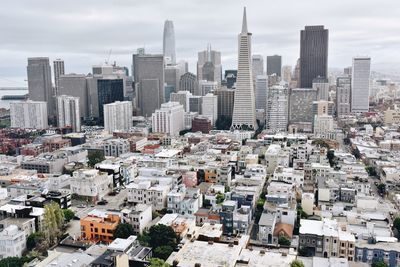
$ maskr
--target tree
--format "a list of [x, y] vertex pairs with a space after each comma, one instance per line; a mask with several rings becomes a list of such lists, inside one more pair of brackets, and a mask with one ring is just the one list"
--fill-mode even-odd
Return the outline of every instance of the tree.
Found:
[[88, 156], [88, 165], [93, 168], [96, 164], [102, 162], [104, 160], [105, 160], [104, 154], [101, 151], [97, 150], [93, 152], [91, 152]]
[[221, 193], [218, 193], [216, 196], [216, 203], [218, 204], [222, 203], [225, 199], [225, 195]]
[[62, 212], [63, 210], [64, 217], [66, 222], [68, 222], [72, 220], [75, 216], [74, 210], [73, 212], [71, 209], [63, 209]]
[[165, 246], [169, 246], [173, 248], [175, 248], [175, 247], [177, 243], [177, 237], [172, 227], [160, 224], [156, 225], [153, 225], [149, 230], [150, 243], [149, 241], [149, 243], [151, 247], [156, 248], [154, 247]]
[[298, 260], [294, 260], [290, 263], [290, 267], [304, 267], [304, 265], [302, 261]]
[[64, 226], [65, 219], [62, 210], [58, 204], [54, 202], [50, 202], [52, 203], [45, 205], [44, 210], [44, 229], [47, 229], [44, 233], [46, 238], [49, 243], [50, 244], [54, 244], [57, 240], [62, 234], [63, 232], [62, 230]]
[[27, 247], [28, 252], [29, 251], [37, 247], [45, 238], [44, 233], [40, 232], [36, 232], [31, 234], [30, 234], [27, 239], [26, 243]]
[[1, 260], [0, 261], [0, 267], [21, 267], [26, 263], [31, 261], [33, 259], [23, 256], [25, 257], [8, 257]]
[[400, 234], [400, 217], [396, 217], [393, 222], [393, 226]]
[[114, 238], [123, 238], [125, 239], [132, 235], [135, 235], [132, 225], [127, 223], [122, 223], [118, 225], [114, 233]]
[[386, 190], [386, 185], [382, 183], [378, 184], [377, 188], [379, 193], [384, 194]]
[[284, 236], [280, 236], [278, 239], [278, 244], [284, 246], [289, 246], [291, 245], [291, 241], [286, 237]]
[[374, 267], [388, 267], [388, 263], [387, 265], [384, 261], [380, 260], [377, 260], [379, 261], [374, 261], [371, 266]]
[[151, 260], [150, 258], [150, 263], [149, 267], [170, 267], [170, 265], [163, 260], [158, 258], [152, 258]]
[[327, 153], [327, 158], [331, 166], [332, 168], [334, 164], [335, 153], [334, 155], [334, 150], [329, 150]]
[[318, 146], [324, 147], [328, 149], [330, 148], [329, 144], [325, 141], [322, 139], [314, 139], [316, 140], [312, 141], [312, 144]]
[[368, 166], [365, 168], [369, 175], [370, 176], [376, 176], [377, 174], [377, 173], [374, 167], [370, 166]]
[[164, 246], [160, 246], [155, 248], [153, 252], [154, 256], [161, 259], [166, 260], [170, 256], [173, 251], [173, 248], [171, 246], [165, 245]]

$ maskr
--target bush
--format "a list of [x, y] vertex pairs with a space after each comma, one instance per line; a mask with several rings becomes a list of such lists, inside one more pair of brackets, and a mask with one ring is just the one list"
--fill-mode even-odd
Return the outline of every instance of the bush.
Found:
[[278, 239], [278, 244], [284, 246], [289, 246], [291, 245], [291, 241], [286, 237], [284, 236], [280, 236]]
[[131, 224], [126, 223], [122, 223], [118, 225], [114, 233], [114, 238], [121, 238], [125, 239], [129, 237], [130, 236], [135, 234], [133, 228]]
[[64, 217], [66, 222], [67, 222], [71, 221], [74, 217], [75, 215], [74, 211], [73, 211], [70, 209], [63, 209]]

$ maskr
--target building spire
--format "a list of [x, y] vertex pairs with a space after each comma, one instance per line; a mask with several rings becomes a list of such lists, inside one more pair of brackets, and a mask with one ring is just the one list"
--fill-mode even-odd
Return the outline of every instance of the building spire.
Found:
[[246, 11], [246, 7], [244, 7], [243, 15], [242, 28], [242, 33], [246, 33], [248, 32], [247, 25], [247, 20]]

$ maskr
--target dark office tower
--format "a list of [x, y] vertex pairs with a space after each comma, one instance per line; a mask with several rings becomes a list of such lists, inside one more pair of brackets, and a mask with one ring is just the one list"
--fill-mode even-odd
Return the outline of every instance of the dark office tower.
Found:
[[225, 75], [226, 85], [228, 89], [229, 89], [233, 88], [236, 82], [237, 72], [237, 70], [225, 70]]
[[313, 79], [319, 76], [327, 78], [328, 62], [328, 44], [329, 34], [327, 29], [324, 29], [324, 26], [306, 26], [304, 30], [301, 31], [300, 42], [300, 88], [312, 88], [312, 83]]
[[198, 91], [198, 83], [196, 75], [192, 73], [188, 72], [187, 72], [181, 76], [180, 79], [179, 83], [179, 87], [181, 91], [188, 91], [194, 95], [200, 95]]
[[106, 104], [112, 103], [118, 101], [123, 101], [124, 99], [124, 80], [122, 79], [117, 79], [119, 78], [113, 79], [102, 78], [97, 80], [98, 103], [99, 116], [99, 120], [102, 124], [104, 120], [104, 112], [103, 105]]
[[271, 56], [267, 56], [267, 75], [270, 75], [275, 74], [280, 77], [281, 77], [282, 61], [282, 57], [279, 55], [275, 55]]
[[48, 116], [50, 118], [55, 118], [55, 101], [52, 87], [51, 76], [51, 68], [49, 62], [49, 58], [45, 57], [38, 57], [34, 58], [28, 58], [27, 74], [28, 80], [29, 99], [35, 101], [43, 101], [47, 102]]
[[140, 115], [148, 117], [157, 109], [159, 109], [164, 100], [164, 55], [155, 55], [145, 54], [144, 51], [139, 54], [133, 54], [133, 69], [132, 73], [134, 78], [135, 89], [137, 93], [137, 107]]
[[218, 107], [218, 118], [221, 119], [232, 119], [234, 103], [234, 98], [235, 90], [224, 88], [220, 88], [220, 89], [213, 91], [214, 95], [217, 95]]

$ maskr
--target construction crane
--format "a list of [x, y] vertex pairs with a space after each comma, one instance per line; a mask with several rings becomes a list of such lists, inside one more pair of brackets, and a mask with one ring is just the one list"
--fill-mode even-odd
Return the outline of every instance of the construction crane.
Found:
[[110, 49], [108, 54], [108, 58], [105, 60], [105, 64], [108, 65], [112, 52], [112, 49]]

